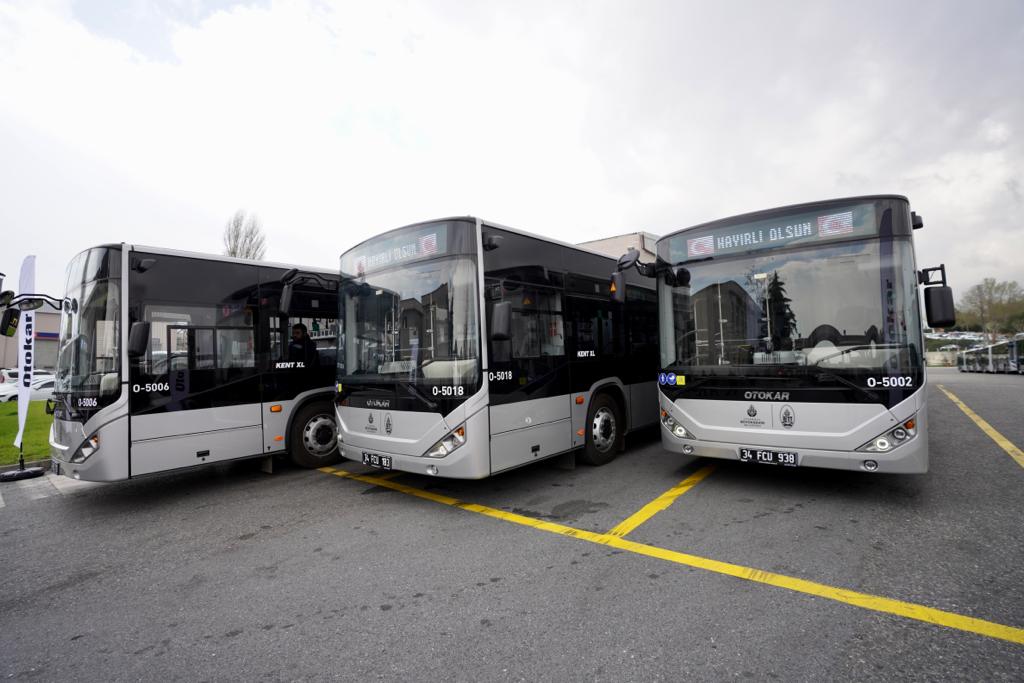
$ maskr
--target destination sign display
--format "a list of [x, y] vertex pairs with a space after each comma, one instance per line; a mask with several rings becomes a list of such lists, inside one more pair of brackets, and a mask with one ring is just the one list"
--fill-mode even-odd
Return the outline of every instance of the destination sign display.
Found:
[[786, 215], [741, 224], [686, 231], [672, 238], [669, 244], [670, 263], [678, 263], [697, 259], [800, 245], [809, 245], [843, 239], [874, 236], [878, 234], [878, 225], [874, 203]]
[[427, 257], [444, 255], [448, 248], [448, 223], [437, 223], [372, 240], [343, 255], [341, 262], [342, 274], [359, 276], [406, 262]]

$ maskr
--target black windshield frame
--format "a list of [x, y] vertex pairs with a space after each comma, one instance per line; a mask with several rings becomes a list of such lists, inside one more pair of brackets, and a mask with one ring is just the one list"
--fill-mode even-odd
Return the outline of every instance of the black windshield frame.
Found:
[[[451, 220], [416, 225], [385, 234], [363, 243], [342, 255], [342, 276], [339, 288], [338, 326], [345, 352], [337, 357], [338, 403], [355, 407], [379, 406], [383, 400], [393, 409], [446, 414], [477, 392], [482, 385], [483, 349], [476, 225], [471, 221]], [[436, 242], [436, 253], [407, 253], [390, 261], [386, 267], [370, 267], [385, 260], [373, 257], [406, 242], [421, 243], [425, 236]]]
[[122, 249], [118, 247], [98, 247], [81, 252], [70, 262], [66, 272], [65, 295], [59, 334], [54, 393], [57, 403], [56, 418], [84, 422], [94, 413], [118, 400], [122, 390], [122, 314], [125, 295], [122, 284]]
[[[661, 258], [658, 264], [662, 364], [661, 390], [673, 398], [746, 400], [752, 391], [789, 392], [788, 401], [878, 403], [891, 407], [922, 388], [924, 381], [924, 346], [908, 204], [900, 198], [883, 198], [876, 201], [877, 237], [854, 239], [829, 239], [823, 243], [774, 248], [754, 245], [744, 253], [705, 257], [671, 265]], [[659, 241], [659, 256], [679, 255], [687, 230]], [[809, 205], [822, 211], [837, 211], [836, 204]], [[676, 240], [676, 248], [669, 249], [668, 240]]]

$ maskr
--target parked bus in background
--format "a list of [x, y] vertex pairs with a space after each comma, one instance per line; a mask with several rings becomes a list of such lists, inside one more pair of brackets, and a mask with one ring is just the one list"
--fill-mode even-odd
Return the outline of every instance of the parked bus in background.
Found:
[[959, 369], [964, 372], [989, 372], [991, 367], [990, 351], [990, 347], [983, 347], [979, 348], [968, 349], [962, 352], [959, 357]]
[[958, 356], [958, 368], [964, 372], [1013, 373], [1024, 373], [1022, 365], [1024, 361], [1024, 338], [1016, 338], [988, 346], [964, 351]]
[[288, 453], [299, 466], [314, 467], [334, 462], [338, 458], [332, 405], [334, 368], [337, 351], [337, 274], [329, 272], [293, 283], [289, 316], [282, 315], [278, 306], [289, 266], [116, 243], [88, 249], [72, 259], [67, 271], [60, 335], [50, 444], [54, 472], [84, 480], [113, 481], [235, 459]]
[[[658, 281], [661, 361], [660, 389], [662, 442], [668, 451], [768, 465], [806, 466], [877, 472], [925, 472], [928, 468], [926, 373], [917, 286], [923, 284], [929, 326], [946, 327], [953, 325], [953, 306], [943, 267], [917, 271], [911, 233], [924, 225], [904, 197], [885, 195], [817, 202], [756, 212], [695, 226], [661, 238], [653, 271]], [[941, 273], [941, 281], [930, 282], [934, 271]]]
[[344, 457], [376, 467], [454, 478], [479, 478], [576, 450], [583, 461], [597, 466], [615, 457], [627, 432], [657, 420], [657, 323], [654, 285], [635, 274], [629, 278], [625, 304], [610, 304], [608, 275], [616, 261], [590, 251], [469, 217], [437, 220], [396, 229], [363, 242], [342, 255], [338, 323], [346, 344], [338, 359], [337, 418]]

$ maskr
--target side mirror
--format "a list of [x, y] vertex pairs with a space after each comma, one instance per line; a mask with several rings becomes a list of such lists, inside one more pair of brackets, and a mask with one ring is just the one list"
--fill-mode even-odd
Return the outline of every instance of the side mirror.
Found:
[[952, 291], [949, 286], [930, 286], [924, 289], [925, 307], [927, 322], [930, 327], [946, 328], [955, 325], [955, 306]]
[[500, 301], [493, 304], [490, 331], [490, 339], [493, 341], [508, 341], [510, 338], [512, 305], [510, 301]]
[[16, 308], [8, 308], [4, 310], [0, 324], [0, 335], [8, 337], [13, 337], [17, 332], [21, 311]]
[[1, 292], [0, 293], [0, 307], [8, 306], [15, 295], [15, 292], [11, 290], [6, 290]]
[[635, 265], [639, 259], [640, 253], [636, 248], [629, 248], [627, 252], [619, 257], [617, 264], [617, 271], [623, 271], [627, 270]]
[[290, 307], [293, 291], [292, 285], [286, 282], [283, 286], [280, 298], [279, 309], [282, 315], [287, 317], [290, 316]]
[[626, 299], [626, 289], [624, 272], [617, 271], [612, 274], [609, 289], [611, 300], [616, 303], [624, 303]]
[[127, 350], [129, 358], [135, 359], [144, 355], [149, 344], [150, 326], [150, 322], [138, 321], [133, 323], [130, 330]]
[[674, 286], [683, 287], [687, 287], [690, 285], [691, 275], [689, 270], [683, 266], [674, 266], [671, 271], [674, 282]]

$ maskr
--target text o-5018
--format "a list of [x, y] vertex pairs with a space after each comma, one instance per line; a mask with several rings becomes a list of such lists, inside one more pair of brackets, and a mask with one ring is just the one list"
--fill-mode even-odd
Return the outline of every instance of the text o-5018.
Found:
[[465, 395], [465, 386], [434, 386], [432, 389], [433, 396], [452, 397], [460, 397]]

